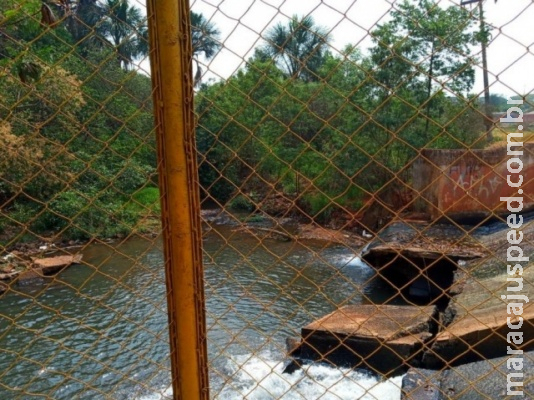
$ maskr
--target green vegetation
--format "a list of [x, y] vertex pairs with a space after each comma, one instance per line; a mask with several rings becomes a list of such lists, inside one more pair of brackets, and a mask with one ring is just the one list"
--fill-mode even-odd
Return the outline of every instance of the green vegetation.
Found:
[[254, 202], [243, 195], [237, 195], [236, 197], [232, 199], [229, 203], [230, 208], [234, 210], [241, 211], [253, 211], [255, 208]]
[[339, 210], [358, 211], [370, 194], [400, 189], [397, 178], [408, 182], [411, 178], [406, 168], [422, 148], [463, 148], [484, 146], [484, 128], [477, 98], [469, 95], [474, 79], [472, 48], [482, 39], [477, 30], [477, 18], [461, 7], [442, 8], [432, 0], [400, 2], [388, 23], [377, 26], [371, 33], [374, 43], [366, 56], [354, 46], [348, 46], [341, 55], [330, 52], [328, 29], [317, 26], [310, 17], [300, 18], [295, 16], [286, 24], [278, 24], [266, 32], [266, 41], [248, 61], [246, 67], [227, 80], [201, 86], [195, 99], [198, 118], [197, 145], [201, 155], [200, 178], [209, 195], [221, 203], [234, 198], [239, 189], [243, 193], [255, 192], [261, 198], [275, 190], [292, 198], [299, 209], [319, 221], [325, 221]]
[[201, 14], [191, 12], [190, 18], [191, 28], [193, 57], [196, 67], [194, 82], [194, 85], [197, 86], [201, 84], [202, 76], [203, 72], [199, 60], [201, 56], [207, 59], [212, 58], [220, 48], [219, 37], [220, 33], [213, 23], [209, 21]]
[[280, 69], [288, 78], [299, 79], [307, 81], [315, 81], [319, 78], [318, 72], [325, 60], [329, 38], [326, 29], [321, 27], [316, 27], [313, 19], [310, 15], [301, 19], [297, 16], [293, 16], [288, 25], [279, 23], [269, 30], [266, 35], [267, 43], [264, 49], [265, 55], [272, 58]]
[[41, 1], [29, 0], [24, 2], [8, 1], [0, 4], [0, 90], [2, 97], [0, 111], [0, 143], [3, 150], [0, 156], [0, 225], [2, 238], [16, 237], [27, 232], [68, 238], [83, 239], [127, 234], [135, 228], [144, 211], [130, 206], [130, 198], [146, 206], [145, 186], [154, 186], [156, 179], [155, 141], [150, 78], [133, 70], [134, 63], [147, 52], [147, 26], [139, 11], [124, 0], [90, 1], [63, 1], [57, 5], [42, 5]]
[[130, 200], [125, 204], [125, 209], [132, 213], [136, 215], [144, 215], [148, 216], [153, 215], [157, 215], [161, 212], [160, 199], [160, 193], [158, 188], [154, 187], [145, 187], [132, 194]]
[[[195, 65], [197, 140], [202, 195], [241, 210], [255, 211], [255, 202], [273, 194], [285, 194], [298, 209], [322, 222], [341, 210], [357, 211], [370, 195], [393, 188], [395, 179], [410, 180], [406, 168], [422, 148], [458, 148], [483, 146], [483, 127], [478, 98], [468, 95], [474, 81], [472, 49], [484, 36], [477, 31], [477, 18], [461, 7], [442, 8], [430, 0], [405, 1], [399, 4], [388, 21], [372, 30], [373, 45], [366, 54], [355, 46], [347, 46], [341, 54], [331, 50], [329, 28], [316, 25], [312, 17], [294, 17], [267, 30], [264, 41], [242, 69], [225, 81], [201, 83], [203, 62], [215, 56], [221, 47], [219, 29], [201, 14], [191, 13], [193, 58]], [[134, 67], [147, 53], [147, 25], [139, 10], [126, 0], [67, 0], [45, 3], [38, 0], [8, 0], [0, 3], [0, 146], [0, 236], [21, 237], [29, 232], [82, 239], [126, 234], [159, 210], [150, 79]], [[498, 108], [503, 101], [498, 96], [493, 98]]]

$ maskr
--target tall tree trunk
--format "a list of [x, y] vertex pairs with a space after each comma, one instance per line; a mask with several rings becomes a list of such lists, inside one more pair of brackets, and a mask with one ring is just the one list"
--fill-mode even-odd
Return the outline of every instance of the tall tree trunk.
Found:
[[428, 133], [429, 128], [431, 105], [431, 99], [430, 101], [431, 95], [432, 81], [433, 71], [434, 55], [434, 51], [435, 47], [433, 41], [432, 46], [428, 76], [427, 87], [427, 91], [426, 102], [427, 100], [426, 109], [426, 118], [427, 116], [425, 127], [425, 132]]
[[[490, 101], [490, 94], [488, 72], [487, 58], [486, 45], [487, 47], [486, 38], [486, 34], [481, 42], [482, 55], [483, 69], [484, 93], [485, 115], [484, 122], [486, 130], [486, 139], [489, 144], [493, 141], [493, 136], [492, 132], [493, 126], [493, 117], [491, 112]], [[483, 2], [480, 0], [479, 5], [480, 31], [483, 33], [486, 31], [485, 24], [483, 8]]]

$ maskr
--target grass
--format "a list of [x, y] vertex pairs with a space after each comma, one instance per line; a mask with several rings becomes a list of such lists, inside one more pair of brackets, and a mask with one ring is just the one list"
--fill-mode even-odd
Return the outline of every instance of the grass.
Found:
[[137, 231], [140, 233], [155, 233], [161, 231], [161, 221], [159, 217], [161, 213], [160, 198], [160, 193], [158, 188], [154, 187], [145, 187], [134, 193], [126, 205], [126, 209], [134, 212], [139, 215], [139, 220], [137, 224]]
[[[517, 129], [517, 125], [510, 125], [506, 126], [498, 126], [493, 130], [493, 134], [494, 140], [490, 147], [499, 146], [507, 142], [507, 135], [510, 133], [514, 133], [521, 132]], [[512, 137], [512, 141], [521, 141], [525, 143], [534, 143], [534, 130], [530, 127], [527, 129], [522, 131], [524, 137]]]
[[160, 203], [160, 196], [159, 189], [154, 187], [146, 187], [139, 190], [132, 195], [130, 201], [129, 199], [125, 207], [125, 208], [131, 211], [141, 214], [158, 214], [161, 212]]

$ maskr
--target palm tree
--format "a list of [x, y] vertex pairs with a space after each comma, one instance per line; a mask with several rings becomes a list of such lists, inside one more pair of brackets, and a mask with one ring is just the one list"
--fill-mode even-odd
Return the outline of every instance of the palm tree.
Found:
[[280, 69], [289, 77], [295, 79], [301, 79], [305, 81], [312, 81], [317, 80], [317, 72], [324, 62], [329, 39], [329, 35], [324, 28], [315, 26], [315, 22], [311, 16], [306, 16], [301, 19], [298, 16], [294, 15], [287, 25], [279, 23], [269, 30], [266, 35], [267, 44], [264, 50], [268, 54], [276, 61]]
[[100, 5], [98, 0], [64, 0], [55, 4], [66, 21], [66, 28], [70, 33], [76, 45], [80, 50], [83, 55], [87, 55], [89, 49], [101, 49], [105, 44], [105, 39], [99, 34], [100, 24], [103, 20], [104, 16], [104, 10]]
[[196, 64], [196, 72], [194, 81], [194, 85], [197, 86], [200, 84], [202, 76], [202, 70], [199, 63], [199, 56], [203, 55], [204, 58], [208, 60], [214, 56], [221, 46], [220, 43], [220, 32], [212, 22], [208, 20], [201, 14], [191, 11], [190, 15], [192, 43], [193, 59]]
[[136, 7], [130, 6], [128, 0], [106, 0], [103, 5], [105, 18], [99, 29], [116, 50], [119, 64], [126, 69], [130, 68], [134, 60], [139, 57], [147, 54], [148, 47], [146, 41], [148, 28], [147, 27], [146, 19]]

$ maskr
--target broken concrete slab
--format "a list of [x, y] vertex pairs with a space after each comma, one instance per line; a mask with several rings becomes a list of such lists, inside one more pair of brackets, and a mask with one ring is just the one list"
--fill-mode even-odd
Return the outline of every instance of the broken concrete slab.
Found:
[[82, 258], [82, 254], [75, 254], [73, 255], [66, 255], [44, 258], [38, 259], [34, 259], [33, 262], [34, 268], [40, 270], [46, 275], [57, 272], [58, 271], [73, 264], [81, 263]]
[[489, 251], [478, 242], [468, 237], [465, 231], [455, 227], [432, 226], [424, 224], [409, 224], [397, 222], [391, 225], [372, 241], [362, 253], [362, 259], [382, 273], [394, 268], [399, 273], [411, 277], [432, 265], [445, 264], [452, 264], [460, 260], [469, 260], [481, 258]]
[[[404, 333], [398, 336], [388, 334], [388, 327], [373, 328], [373, 316], [382, 314], [382, 321], [395, 321], [395, 317], [386, 312], [386, 306], [372, 306], [368, 314], [358, 315], [356, 310], [364, 310], [362, 305], [351, 311], [341, 309], [313, 323], [302, 329], [302, 342], [298, 349], [302, 358], [329, 361], [338, 365], [347, 364], [362, 366], [383, 374], [390, 374], [405, 365], [420, 365], [431, 368], [460, 365], [480, 359], [504, 356], [507, 351], [507, 333], [511, 331], [507, 325], [507, 303], [500, 296], [510, 294], [507, 290], [509, 275], [501, 274], [507, 263], [499, 262], [501, 275], [482, 278], [482, 274], [473, 274], [475, 260], [468, 262], [452, 262], [454, 269], [450, 268], [450, 275], [438, 281], [438, 275], [443, 275], [443, 268], [431, 269], [428, 264], [422, 264], [425, 269], [425, 278], [437, 283], [446, 302], [439, 315], [434, 316], [427, 331], [412, 331], [407, 319], [396, 322], [405, 328]], [[430, 247], [414, 251], [412, 244], [420, 240], [421, 233], [414, 229], [405, 236], [407, 230], [403, 227], [389, 231], [372, 242], [364, 254], [371, 254], [373, 250], [382, 251], [387, 247], [390, 255], [396, 258], [390, 262], [405, 275], [407, 268], [397, 264], [404, 257], [413, 270], [413, 278], [398, 288], [419, 289], [421, 270], [413, 260], [418, 257], [426, 262], [437, 257], [454, 261], [470, 259], [463, 249], [472, 246], [470, 242], [462, 243], [452, 249], [457, 253], [450, 253], [444, 257], [441, 250]], [[521, 350], [534, 349], [534, 305], [524, 304], [522, 317], [526, 320], [523, 325], [524, 343]], [[534, 298], [534, 268], [524, 266], [521, 294], [528, 298]], [[498, 248], [480, 239], [478, 246], [470, 253], [474, 258], [481, 257], [482, 253], [477, 254], [481, 246], [492, 250]], [[381, 275], [385, 270], [381, 259], [375, 267]], [[380, 244], [379, 240], [392, 240], [394, 244]], [[396, 306], [410, 311], [413, 306]], [[486, 257], [480, 268], [485, 268]]]
[[[505, 301], [502, 297], [511, 294], [517, 294], [524, 295], [526, 299], [534, 299], [534, 268], [525, 268], [522, 275], [523, 279], [523, 286], [521, 292], [507, 292], [509, 275], [501, 275], [485, 279], [477, 279], [466, 276], [461, 293], [453, 297], [446, 311], [452, 316], [450, 323], [440, 329], [431, 347], [431, 351], [427, 352], [423, 358], [425, 365], [432, 368], [438, 368], [446, 364], [456, 365], [485, 358], [491, 358], [505, 356], [507, 349], [507, 333], [511, 331], [507, 324], [508, 313], [507, 304], [510, 300]], [[527, 303], [523, 305], [522, 316], [524, 320], [521, 330], [523, 334], [523, 350], [534, 348], [534, 304]]]
[[[457, 365], [472, 361], [497, 357], [506, 355], [508, 346], [507, 335], [511, 330], [507, 325], [508, 312], [504, 302], [502, 306], [487, 308], [475, 309], [455, 320], [441, 332], [437, 334], [431, 346], [430, 351], [426, 352], [423, 358], [424, 366], [432, 368], [439, 368], [445, 365]], [[534, 348], [534, 306], [526, 304], [522, 316], [524, 320], [521, 329], [523, 336], [523, 344], [522, 349]], [[518, 322], [513, 320], [514, 324]]]
[[[511, 371], [507, 369], [506, 357], [502, 357], [497, 359], [487, 360], [466, 364], [443, 372], [443, 376], [441, 380], [442, 399], [466, 399], [473, 400], [502, 399], [509, 398], [526, 400], [527, 399], [534, 399], [534, 353], [525, 353], [523, 368], [521, 372], [524, 374], [522, 379], [524, 386], [516, 386], [511, 389], [522, 391], [522, 395], [507, 396], [507, 374], [511, 372], [517, 372], [512, 369]], [[519, 380], [515, 377], [514, 381]]]
[[402, 250], [406, 251], [406, 255], [414, 255], [421, 258], [436, 259], [440, 258], [444, 256], [448, 256], [452, 259], [469, 259], [478, 258], [488, 253], [488, 250], [483, 245], [464, 229], [460, 227], [450, 225], [419, 223], [409, 223], [401, 221], [397, 221], [392, 223], [386, 228], [382, 230], [363, 252], [362, 255], [371, 254], [375, 252], [390, 251], [397, 253]]
[[415, 301], [419, 298], [444, 307], [448, 301], [449, 291], [452, 284], [458, 261], [476, 259], [484, 256], [487, 251], [478, 243], [473, 240], [466, 240], [466, 232], [456, 227], [439, 227], [422, 224], [410, 224], [398, 222], [390, 226], [376, 237], [362, 253], [362, 258], [377, 271], [378, 275], [400, 290], [405, 297]]
[[302, 340], [299, 347], [299, 357], [317, 361], [328, 361], [338, 365], [345, 365], [366, 367], [373, 371], [387, 375], [392, 374], [404, 367], [418, 363], [418, 357], [422, 356], [426, 343], [432, 336], [431, 332], [435, 329], [438, 313], [436, 307], [432, 306], [419, 307], [415, 306], [369, 305], [353, 305], [343, 307], [301, 329]]
[[12, 278], [16, 278], [18, 284], [25, 285], [44, 279], [46, 277], [52, 276], [71, 265], [80, 263], [82, 259], [82, 254], [75, 254], [73, 255], [66, 255], [37, 259], [33, 259], [31, 267], [28, 269], [20, 272], [17, 276]]

